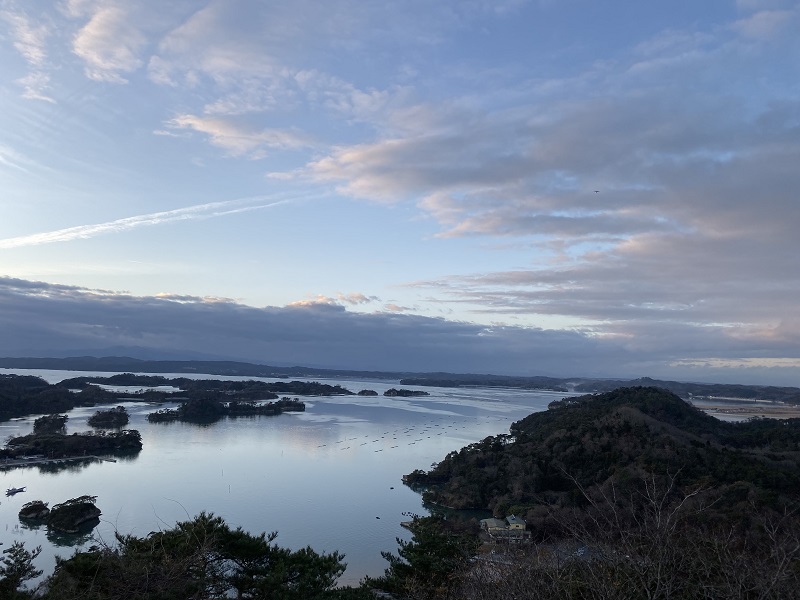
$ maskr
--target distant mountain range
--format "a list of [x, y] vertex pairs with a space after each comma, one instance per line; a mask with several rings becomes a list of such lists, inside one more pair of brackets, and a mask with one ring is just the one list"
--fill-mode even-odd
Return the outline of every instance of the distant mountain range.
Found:
[[485, 374], [423, 373], [380, 371], [338, 370], [299, 366], [273, 366], [234, 361], [200, 360], [145, 360], [122, 356], [94, 357], [90, 355], [64, 358], [14, 357], [0, 358], [0, 368], [111, 372], [188, 374], [192, 373], [225, 376], [281, 378], [325, 378], [380, 379], [399, 380], [402, 385], [449, 387], [506, 387], [526, 389], [540, 389], [584, 393], [606, 392], [620, 387], [633, 386], [654, 386], [666, 389], [685, 399], [703, 397], [772, 401], [800, 405], [800, 388], [790, 387], [682, 382], [657, 380], [646, 377], [630, 380], [586, 378], [559, 378], [539, 376], [512, 376]]
[[44, 369], [84, 371], [147, 373], [172, 373], [177, 374], [198, 373], [212, 375], [279, 378], [296, 377], [354, 378], [397, 379], [401, 377], [417, 375], [413, 373], [405, 373], [326, 369], [298, 366], [274, 366], [235, 361], [215, 360], [150, 360], [119, 356], [96, 357], [92, 356], [78, 356], [65, 358], [0, 358], [0, 368], [33, 369]]

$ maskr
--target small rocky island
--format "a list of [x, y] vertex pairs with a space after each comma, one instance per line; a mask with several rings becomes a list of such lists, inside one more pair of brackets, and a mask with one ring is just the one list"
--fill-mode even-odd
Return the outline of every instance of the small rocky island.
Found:
[[389, 390], [385, 391], [383, 395], [389, 397], [408, 397], [427, 396], [430, 394], [428, 392], [419, 390], [400, 389], [390, 388]]
[[129, 416], [127, 411], [124, 406], [119, 406], [106, 410], [99, 410], [88, 419], [88, 423], [92, 428], [117, 429], [123, 427], [129, 423]]
[[48, 528], [63, 533], [77, 534], [82, 526], [87, 526], [94, 521], [93, 528], [99, 521], [99, 517], [102, 513], [96, 506], [96, 496], [83, 495], [66, 501], [49, 508], [47, 502], [36, 500], [26, 503], [18, 513], [20, 520], [36, 524], [46, 524]]

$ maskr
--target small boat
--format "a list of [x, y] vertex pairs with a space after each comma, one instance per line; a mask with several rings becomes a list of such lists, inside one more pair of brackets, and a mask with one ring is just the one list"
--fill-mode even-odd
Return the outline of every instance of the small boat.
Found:
[[6, 491], [6, 496], [11, 496], [21, 492], [24, 492], [26, 490], [26, 486], [25, 486], [17, 488], [15, 487], [8, 488]]

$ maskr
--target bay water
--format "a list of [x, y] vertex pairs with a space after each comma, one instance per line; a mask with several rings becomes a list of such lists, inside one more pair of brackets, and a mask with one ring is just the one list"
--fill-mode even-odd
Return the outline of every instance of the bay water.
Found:
[[[316, 379], [312, 380], [342, 386], [354, 392], [371, 388], [379, 396], [298, 397], [306, 403], [306, 412], [224, 420], [205, 426], [182, 423], [147, 423], [147, 414], [161, 408], [173, 406], [123, 402], [132, 418], [127, 428], [140, 430], [144, 449], [133, 458], [71, 466], [55, 472], [35, 466], [0, 471], [0, 489], [26, 486], [26, 492], [3, 498], [0, 507], [0, 549], [22, 540], [28, 548], [43, 546], [35, 565], [49, 574], [54, 567], [56, 554], [64, 557], [98, 543], [114, 544], [114, 531], [140, 536], [167, 529], [204, 511], [223, 517], [229, 525], [255, 533], [278, 531], [277, 544], [295, 550], [309, 545], [318, 552], [343, 552], [348, 567], [338, 583], [355, 586], [365, 575], [381, 576], [387, 564], [380, 551], [397, 551], [396, 538], [409, 539], [410, 533], [399, 525], [411, 514], [428, 515], [419, 495], [402, 484], [401, 477], [415, 469], [426, 469], [449, 453], [488, 436], [507, 433], [511, 423], [546, 407], [565, 393], [498, 388], [446, 388], [401, 386], [397, 380]], [[23, 504], [34, 499], [56, 504], [80, 495], [93, 495], [102, 513], [100, 524], [84, 536], [55, 536], [45, 528], [22, 525], [16, 515]], [[52, 383], [76, 376], [109, 376], [114, 373], [0, 369], [0, 373], [37, 375]], [[0, 441], [30, 432], [36, 415], [0, 423]], [[70, 410], [67, 433], [90, 430], [87, 420], [99, 407]], [[382, 393], [393, 386], [427, 391], [430, 395], [418, 397], [385, 397]], [[194, 374], [168, 374], [164, 377], [189, 377], [201, 379], [261, 379]]]

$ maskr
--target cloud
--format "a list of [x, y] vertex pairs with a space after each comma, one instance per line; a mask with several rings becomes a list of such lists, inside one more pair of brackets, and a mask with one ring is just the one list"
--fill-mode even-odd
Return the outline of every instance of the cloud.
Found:
[[384, 310], [391, 312], [401, 313], [406, 312], [413, 312], [414, 309], [409, 307], [401, 306], [393, 303], [389, 303], [384, 306]]
[[785, 274], [791, 271], [797, 245], [784, 243], [778, 248], [735, 239], [716, 240], [676, 234], [671, 237], [656, 235], [640, 240], [616, 244], [611, 249], [588, 254], [580, 259], [535, 269], [500, 272], [449, 278], [445, 286], [441, 280], [417, 283], [420, 288], [434, 290], [442, 300], [462, 304], [469, 310], [498, 315], [549, 315], [573, 319], [597, 335], [629, 340], [628, 344], [638, 344], [650, 339], [666, 351], [669, 337], [675, 337], [679, 354], [702, 343], [707, 356], [733, 351], [743, 356], [750, 352], [768, 352], [771, 357], [800, 357], [800, 324], [785, 321], [785, 316], [793, 314], [800, 283]]
[[[773, 383], [799, 374], [795, 362], [778, 361], [778, 367], [768, 367], [771, 362], [736, 353], [753, 346], [733, 343], [725, 356], [703, 354], [714, 348], [716, 332], [688, 338], [671, 326], [634, 339], [621, 336], [600, 337], [584, 332], [481, 325], [391, 312], [353, 313], [334, 303], [317, 302], [284, 307], [252, 308], [228, 299], [166, 295], [144, 296], [0, 277], [0, 324], [5, 334], [0, 340], [0, 356], [62, 356], [80, 353], [103, 354], [106, 348], [132, 349], [142, 358], [163, 352], [178, 356], [192, 352], [223, 358], [279, 365], [300, 365], [369, 370], [479, 372], [573, 376], [691, 376], [702, 381], [711, 372], [729, 381], [762, 381], [768, 373]], [[699, 343], [693, 349], [686, 339]]]
[[0, 11], [0, 18], [9, 25], [15, 49], [20, 53], [32, 69], [30, 73], [16, 80], [17, 83], [23, 87], [23, 98], [46, 101], [52, 103], [56, 101], [49, 95], [50, 83], [50, 77], [45, 69], [47, 61], [47, 42], [51, 34], [51, 27], [43, 23], [34, 24], [27, 14], [15, 8]]
[[[797, 291], [795, 257], [799, 255], [800, 113], [797, 70], [797, 2], [777, 0], [739, 0], [720, 12], [697, 11], [698, 20], [676, 15], [669, 28], [635, 27], [611, 40], [625, 20], [569, 44], [553, 46], [532, 35], [516, 40], [520, 30], [552, 18], [552, 38], [559, 38], [567, 16], [553, 3], [462, 1], [388, 3], [376, 0], [238, 1], [234, 9], [229, 1], [138, 3], [119, 0], [64, 0], [48, 13], [34, 13], [22, 2], [2, 2], [10, 47], [25, 59], [28, 75], [16, 79], [27, 98], [50, 101], [52, 87], [87, 101], [66, 125], [93, 123], [92, 134], [113, 136], [112, 124], [211, 144], [229, 156], [246, 160], [276, 156], [267, 176], [283, 185], [336, 187], [341, 195], [386, 204], [409, 203], [417, 208], [434, 243], [462, 247], [482, 260], [458, 264], [460, 275], [416, 283], [444, 308], [483, 320], [560, 323], [582, 328], [562, 337], [520, 328], [481, 330], [481, 337], [555, 344], [586, 359], [590, 347], [629, 365], [640, 354], [654, 365], [737, 365], [761, 369], [757, 360], [790, 360], [798, 354]], [[0, 249], [33, 246], [273, 206], [280, 199], [267, 197], [250, 202], [208, 204], [0, 240]], [[465, 325], [413, 319], [410, 308], [365, 295], [333, 293], [278, 310], [281, 315], [311, 314], [323, 328], [334, 322], [358, 325], [366, 312], [379, 306], [383, 314], [363, 323], [407, 324], [450, 332], [475, 331]], [[128, 299], [135, 306], [210, 308], [242, 315], [263, 315], [234, 301], [202, 302], [170, 292], [165, 297]], [[68, 77], [82, 68], [94, 80], [150, 86], [142, 113], [123, 104], [136, 94], [86, 81], [78, 87]], [[0, 164], [18, 179], [34, 169], [22, 151], [0, 146]], [[43, 132], [60, 116], [42, 103], [23, 116]], [[54, 142], [40, 160], [67, 165], [73, 157]], [[494, 31], [513, 33], [500, 41]]]
[[340, 302], [334, 298], [322, 295], [318, 295], [314, 297], [292, 302], [287, 306], [294, 308], [310, 308], [314, 307], [318, 308], [327, 307], [333, 307], [340, 308], [341, 306]]
[[27, 99], [46, 101], [50, 103], [57, 103], [48, 93], [50, 86], [50, 77], [47, 73], [40, 71], [34, 71], [23, 77], [15, 81], [24, 88], [22, 96]]
[[[191, 88], [204, 103], [201, 112], [206, 115], [229, 116], [285, 111], [287, 107], [300, 112], [330, 111], [358, 123], [368, 123], [377, 128], [384, 126], [386, 110], [403, 106], [413, 88], [394, 82], [394, 65], [390, 73], [379, 72], [386, 57], [412, 49], [441, 45], [447, 35], [489, 18], [506, 18], [526, 3], [513, 0], [506, 2], [449, 2], [434, 3], [419, 1], [397, 5], [378, 1], [330, 0], [275, 1], [268, 4], [251, 0], [238, 2], [234, 11], [226, 1], [214, 0], [185, 16], [162, 36], [148, 62], [148, 74], [153, 82], [177, 88]], [[374, 76], [375, 83], [363, 85], [366, 73], [353, 72], [352, 64], [364, 65]], [[334, 63], [328, 59], [334, 54], [339, 57]], [[380, 56], [375, 55], [375, 47], [381, 48]], [[409, 67], [402, 70], [407, 74], [414, 71]]]
[[134, 10], [128, 2], [72, 2], [68, 5], [74, 17], [88, 17], [88, 22], [78, 31], [73, 40], [73, 52], [86, 62], [86, 77], [99, 81], [118, 83], [126, 83], [127, 79], [122, 75], [138, 70], [143, 64], [141, 54], [147, 43], [147, 36], [138, 28]]
[[235, 303], [236, 301], [230, 298], [210, 296], [199, 297], [190, 295], [185, 295], [170, 293], [157, 293], [154, 297], [158, 299], [182, 304], [211, 303]]
[[[788, 47], [754, 44], [721, 30], [709, 32], [663, 32], [613, 63], [596, 64], [579, 76], [545, 85], [540, 81], [509, 82], [498, 108], [483, 108], [498, 98], [488, 94], [479, 102], [454, 101], [399, 110], [395, 119], [415, 113], [421, 117], [377, 140], [338, 147], [308, 165], [307, 174], [317, 181], [336, 184], [342, 193], [381, 203], [413, 202], [440, 226], [439, 237], [504, 238], [503, 244], [516, 249], [521, 268], [431, 280], [418, 284], [442, 302], [458, 306], [462, 314], [520, 316], [534, 324], [538, 315], [579, 324], [603, 338], [657, 340], [670, 329], [690, 346], [705, 336], [719, 346], [703, 350], [709, 354], [768, 348], [774, 357], [790, 358], [800, 353], [794, 333], [778, 321], [793, 312], [800, 285], [791, 274], [800, 243], [794, 227], [800, 217], [795, 191], [800, 187], [800, 103], [793, 85], [797, 70], [781, 61]], [[765, 64], [776, 71], [763, 78]], [[764, 84], [753, 90], [754, 80]]]
[[733, 24], [733, 28], [746, 37], [757, 39], [771, 39], [789, 27], [791, 22], [797, 19], [797, 10], [763, 10], [738, 21]]
[[356, 305], [367, 304], [380, 301], [379, 297], [373, 296], [368, 296], [364, 294], [356, 292], [357, 293], [339, 294], [337, 297], [339, 301], [349, 305]]
[[263, 129], [257, 130], [240, 123], [227, 119], [215, 117], [203, 117], [186, 114], [175, 117], [167, 123], [167, 127], [178, 129], [187, 129], [205, 134], [209, 137], [211, 143], [226, 150], [233, 156], [245, 156], [256, 159], [265, 157], [268, 149], [295, 149], [304, 148], [313, 144], [308, 135], [298, 131], [271, 129]]
[[[542, 236], [584, 242], [586, 237], [620, 237], [661, 232], [719, 230], [720, 218], [732, 229], [768, 221], [783, 222], [781, 210], [765, 211], [746, 197], [754, 193], [777, 208], [787, 208], [788, 164], [797, 157], [797, 99], [791, 88], [792, 68], [775, 75], [770, 84], [752, 97], [749, 82], [759, 79], [765, 63], [779, 60], [782, 50], [752, 49], [749, 44], [725, 38], [725, 32], [668, 31], [643, 42], [616, 64], [597, 64], [569, 80], [504, 81], [503, 94], [484, 91], [479, 100], [453, 99], [443, 103], [394, 108], [387, 119], [394, 127], [374, 141], [339, 146], [307, 165], [307, 174], [317, 181], [336, 184], [342, 194], [385, 203], [412, 201], [445, 227], [444, 235]], [[773, 162], [784, 169], [776, 183], [759, 169]], [[725, 185], [731, 174], [748, 189]], [[695, 190], [700, 187], [705, 192], [701, 200]]]
[[253, 198], [216, 202], [124, 218], [104, 223], [76, 226], [53, 231], [10, 238], [0, 239], [0, 249], [15, 248], [93, 238], [99, 235], [118, 233], [141, 227], [159, 225], [171, 222], [204, 219], [274, 207], [293, 201], [293, 199], [276, 200], [264, 203], [269, 197]]
[[314, 297], [292, 302], [287, 306], [296, 308], [309, 307], [343, 307], [347, 305], [353, 306], [372, 303], [381, 301], [375, 296], [367, 296], [358, 292], [346, 294], [339, 293], [335, 298], [322, 295], [318, 295]]
[[737, 8], [744, 11], [757, 11], [769, 9], [783, 8], [792, 4], [796, 0], [736, 0]]
[[50, 28], [41, 23], [34, 25], [25, 13], [8, 10], [1, 10], [0, 19], [6, 21], [10, 27], [14, 45], [17, 50], [32, 67], [43, 67], [47, 57], [46, 43], [50, 33]]
[[177, 302], [171, 298], [143, 297], [11, 279], [0, 279], [0, 322], [7, 333], [0, 341], [0, 355], [48, 355], [68, 353], [76, 348], [96, 352], [111, 346], [179, 352], [185, 350], [274, 364], [307, 364], [343, 368], [389, 370], [424, 370], [534, 372], [577, 367], [572, 358], [565, 360], [567, 355], [578, 357], [594, 351], [595, 343], [580, 334], [539, 330], [488, 329], [476, 325], [408, 315], [351, 313], [344, 308], [316, 303], [303, 306], [253, 308], [230, 302], [208, 301], [202, 298], [183, 297]]
[[207, 100], [203, 112], [213, 115], [235, 115], [262, 111], [294, 102], [298, 82], [295, 76], [304, 69], [293, 59], [311, 47], [328, 40], [335, 30], [334, 18], [317, 18], [309, 20], [306, 15], [336, 13], [341, 26], [345, 27], [347, 9], [339, 12], [312, 2], [297, 3], [275, 2], [268, 6], [252, 1], [239, 2], [234, 12], [228, 2], [212, 1], [185, 17], [165, 34], [158, 44], [157, 51], [149, 58], [148, 71], [152, 81], [172, 86], [185, 86], [202, 91]]

